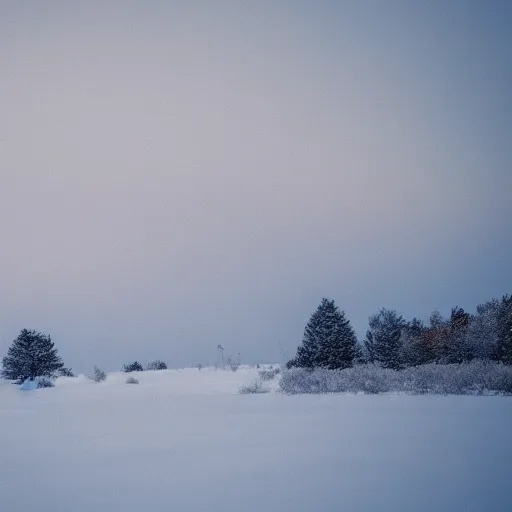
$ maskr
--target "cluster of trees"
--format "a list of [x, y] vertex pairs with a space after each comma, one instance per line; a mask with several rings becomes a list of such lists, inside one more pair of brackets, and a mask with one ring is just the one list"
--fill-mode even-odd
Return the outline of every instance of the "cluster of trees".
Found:
[[[50, 336], [34, 330], [23, 329], [13, 342], [2, 362], [1, 378], [22, 382], [28, 379], [32, 380], [38, 377], [55, 378], [61, 376], [74, 377], [72, 370], [65, 367]], [[135, 361], [123, 366], [122, 371], [127, 372], [144, 371], [143, 367], [139, 362]], [[166, 362], [159, 360], [149, 362], [146, 371], [167, 369]], [[96, 366], [90, 379], [100, 382], [106, 379], [106, 373]]]
[[395, 310], [382, 309], [369, 318], [369, 326], [363, 343], [358, 343], [353, 330], [343, 311], [339, 310], [333, 301], [324, 298], [305, 328], [302, 344], [298, 348], [296, 357], [287, 363], [287, 367], [339, 369], [349, 368], [356, 363], [375, 363], [384, 368], [396, 370], [432, 363], [449, 364], [469, 362], [476, 359], [494, 361], [512, 365], [512, 296], [506, 295], [499, 299], [493, 299], [476, 307], [476, 314], [469, 314], [459, 307], [454, 307], [448, 319], [443, 318], [439, 312], [432, 313], [428, 325], [416, 318], [408, 321]]
[[[512, 366], [512, 295], [506, 295], [499, 299], [494, 299], [477, 306], [475, 314], [469, 314], [459, 307], [453, 307], [449, 318], [445, 319], [437, 312], [432, 313], [428, 325], [416, 318], [408, 321], [394, 310], [382, 309], [369, 318], [369, 326], [363, 343], [359, 343], [350, 322], [333, 300], [323, 299], [306, 326], [302, 342], [297, 351], [296, 357], [287, 363], [288, 368], [296, 367], [308, 369], [322, 368], [331, 370], [351, 368], [356, 363], [374, 363], [385, 369], [397, 370], [431, 363], [442, 364], [451, 364], [482, 360], [499, 362]], [[31, 330], [23, 329], [12, 345], [3, 359], [1, 376], [6, 379], [20, 381], [42, 377], [73, 376], [72, 370], [65, 367], [50, 336]], [[225, 360], [223, 347], [219, 344], [217, 365], [228, 366], [235, 371], [240, 364], [239, 356]], [[124, 366], [122, 371], [129, 372], [144, 371], [143, 365], [135, 361]], [[146, 370], [167, 369], [165, 362], [158, 360], [148, 363]]]
[[[144, 367], [137, 361], [136, 361], [123, 365], [121, 371], [127, 373], [136, 372], [140, 372], [144, 371]], [[165, 362], [161, 360], [156, 360], [148, 363], [145, 370], [149, 371], [166, 370], [167, 366]]]

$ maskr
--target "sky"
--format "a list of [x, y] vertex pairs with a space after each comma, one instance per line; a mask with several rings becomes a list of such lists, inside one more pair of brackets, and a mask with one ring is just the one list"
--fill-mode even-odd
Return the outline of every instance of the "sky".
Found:
[[324, 295], [335, 300], [363, 339], [369, 316], [382, 307], [394, 308], [407, 317], [427, 318], [435, 308], [446, 316], [455, 304], [473, 312], [477, 304], [512, 291], [512, 166], [512, 4], [507, 1], [261, 1], [177, 2], [157, 1], [65, 2], [1, 0], [0, 13], [0, 356], [23, 327], [50, 333], [66, 365], [80, 372], [90, 372], [95, 363], [111, 371], [132, 360], [164, 359], [172, 367], [215, 361], [217, 344], [222, 344], [228, 356], [239, 352], [243, 362], [283, 361], [294, 356], [306, 323]]

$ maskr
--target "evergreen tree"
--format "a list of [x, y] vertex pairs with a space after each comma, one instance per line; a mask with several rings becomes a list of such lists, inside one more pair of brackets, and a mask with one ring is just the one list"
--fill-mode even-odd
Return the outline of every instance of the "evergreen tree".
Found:
[[287, 367], [295, 366], [312, 369], [318, 367], [322, 367], [330, 369], [341, 369], [351, 367], [357, 352], [357, 339], [354, 331], [349, 322], [346, 318], [344, 312], [339, 310], [334, 301], [324, 298], [321, 303], [311, 317], [305, 329], [302, 344], [298, 349], [296, 358], [288, 363]]
[[369, 330], [367, 334], [367, 349], [369, 345], [373, 354], [374, 361], [378, 362], [383, 368], [399, 369], [402, 367], [400, 354], [401, 348], [401, 336], [402, 330], [407, 324], [403, 317], [394, 310], [388, 310], [383, 308], [376, 314], [371, 316], [369, 320]]
[[442, 358], [443, 362], [449, 364], [465, 362], [470, 361], [474, 356], [467, 342], [467, 332], [471, 316], [458, 306], [457, 306], [451, 309], [450, 323], [449, 324], [450, 330], [444, 344]]
[[1, 377], [12, 380], [23, 380], [27, 378], [33, 378], [41, 376], [51, 377], [56, 375], [65, 366], [58, 355], [50, 336], [31, 330], [23, 329], [8, 350], [7, 356], [3, 357], [2, 364], [3, 368]]

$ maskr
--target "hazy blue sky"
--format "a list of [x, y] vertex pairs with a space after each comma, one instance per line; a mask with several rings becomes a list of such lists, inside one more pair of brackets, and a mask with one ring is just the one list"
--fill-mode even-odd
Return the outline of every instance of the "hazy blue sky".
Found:
[[367, 2], [267, 1], [249, 2], [54, 2], [13, 0], [0, 2], [0, 356], [24, 326], [51, 333], [68, 366], [88, 372], [95, 363], [114, 370], [130, 359], [164, 358], [172, 367], [214, 360], [218, 342], [247, 361], [279, 360], [279, 343], [291, 358], [308, 319], [323, 295], [335, 299], [363, 338], [368, 316], [384, 305], [426, 319], [434, 308], [445, 314], [456, 304], [473, 311], [477, 303], [512, 290], [512, 1]]

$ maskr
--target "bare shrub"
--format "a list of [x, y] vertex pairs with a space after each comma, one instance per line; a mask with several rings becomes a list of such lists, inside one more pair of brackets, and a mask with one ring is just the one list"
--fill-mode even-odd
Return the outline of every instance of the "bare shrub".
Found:
[[131, 376], [127, 378], [125, 382], [128, 384], [139, 384], [139, 380], [134, 377]]
[[107, 376], [106, 372], [105, 372], [97, 366], [94, 366], [94, 370], [92, 374], [92, 375], [89, 376], [89, 379], [92, 380], [97, 383], [102, 382], [106, 380]]
[[242, 385], [239, 389], [239, 393], [242, 394], [258, 394], [267, 393], [269, 390], [265, 388], [264, 387], [261, 381], [257, 380], [254, 381], [254, 382], [250, 384]]

